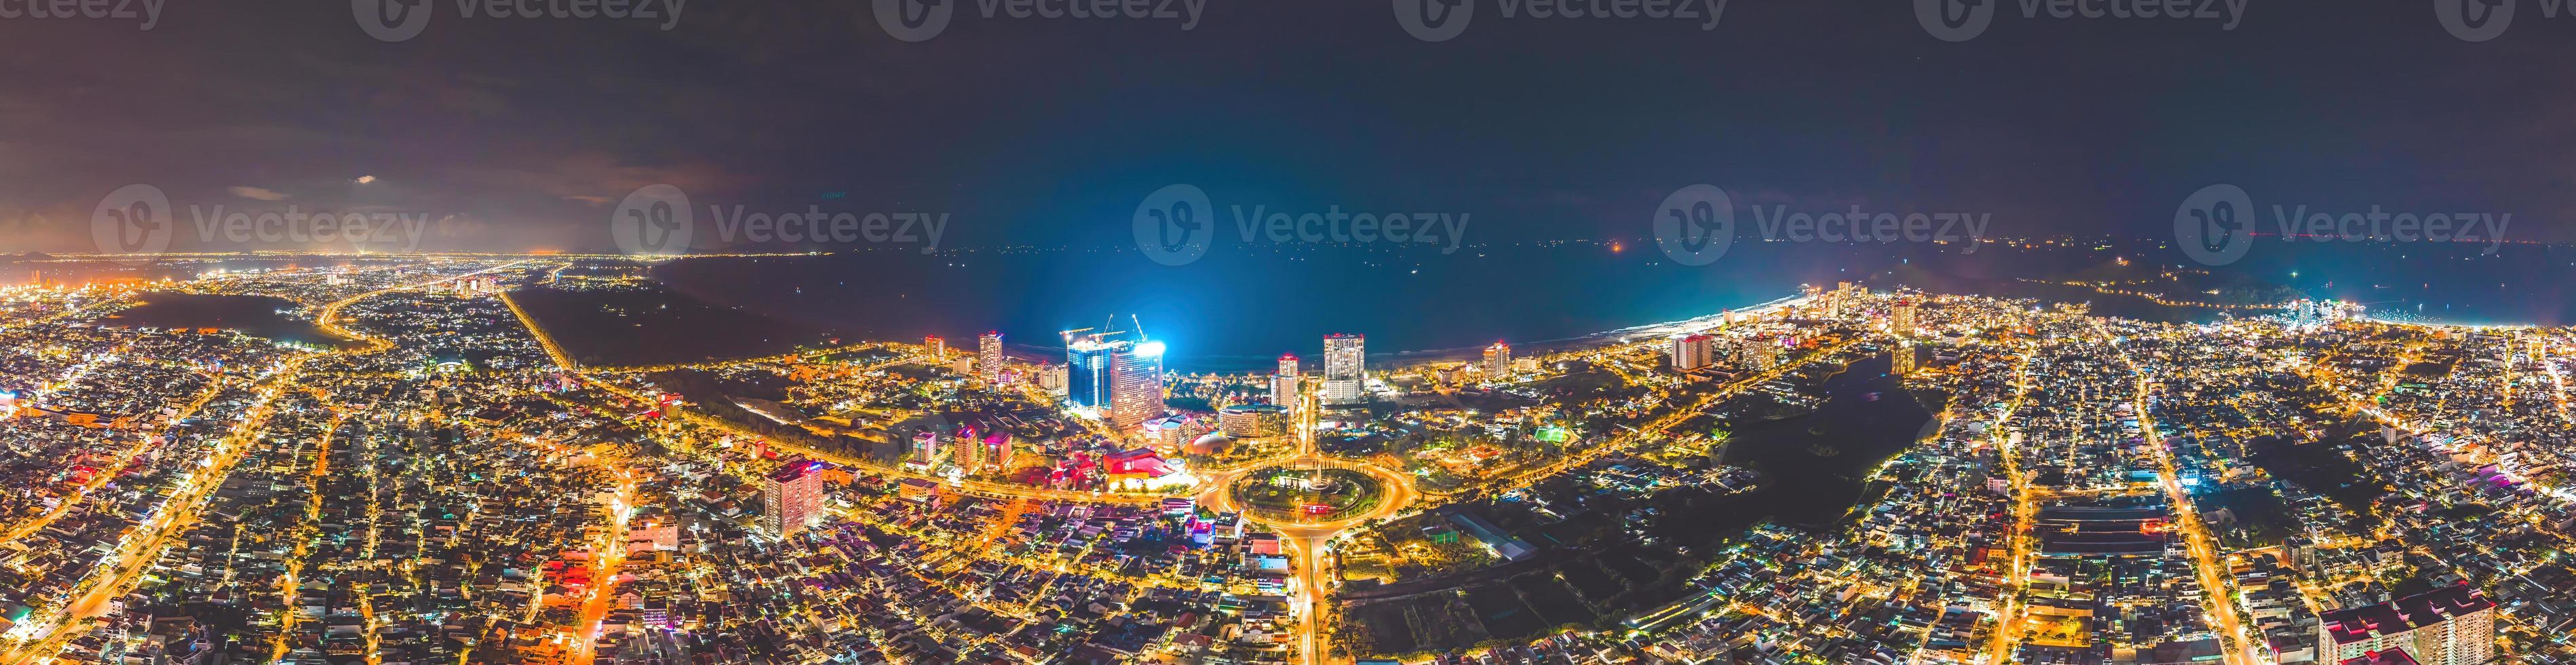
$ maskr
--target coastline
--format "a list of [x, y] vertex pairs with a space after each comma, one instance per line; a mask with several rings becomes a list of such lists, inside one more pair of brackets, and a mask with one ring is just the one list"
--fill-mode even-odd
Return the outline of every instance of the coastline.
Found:
[[[1730, 314], [1762, 314], [1805, 302], [1805, 296], [1793, 294], [1742, 308], [1680, 320], [1632, 326], [1573, 337], [1510, 344], [1515, 355], [1557, 353], [1591, 347], [1626, 343], [1641, 337], [1657, 337], [1715, 327]], [[1379, 368], [1409, 367], [1422, 364], [1469, 361], [1480, 358], [1485, 346], [1471, 346], [1438, 349], [1414, 350], [1368, 354], [1368, 363]], [[1218, 370], [1166, 368], [1167, 373], [1219, 375], [1266, 372], [1267, 357], [1237, 368], [1227, 368]], [[1041, 359], [1059, 362], [1064, 356], [1063, 348], [1029, 345], [1016, 345], [1014, 355], [1023, 359]], [[1033, 349], [1042, 353], [1022, 353]]]

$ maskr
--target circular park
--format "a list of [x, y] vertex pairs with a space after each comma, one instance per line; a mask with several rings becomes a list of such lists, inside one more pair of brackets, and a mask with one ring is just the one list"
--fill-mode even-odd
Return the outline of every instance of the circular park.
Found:
[[1366, 513], [1384, 499], [1385, 489], [1378, 480], [1361, 472], [1337, 468], [1309, 468], [1294, 466], [1282, 466], [1256, 470], [1237, 480], [1228, 490], [1235, 501], [1245, 511], [1273, 519], [1314, 522], [1334, 521]]

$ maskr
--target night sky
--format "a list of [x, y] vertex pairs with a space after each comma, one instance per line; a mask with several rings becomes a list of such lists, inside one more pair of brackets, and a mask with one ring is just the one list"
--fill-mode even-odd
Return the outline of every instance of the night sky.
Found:
[[674, 184], [697, 204], [745, 205], [754, 210], [933, 211], [952, 215], [944, 246], [1127, 244], [1136, 202], [1165, 184], [1194, 183], [1219, 201], [1296, 209], [1472, 210], [1476, 242], [1643, 236], [1654, 204], [1685, 184], [1717, 183], [1745, 204], [1991, 213], [1994, 235], [2170, 235], [2176, 203], [2207, 184], [2239, 184], [2263, 205], [2515, 212], [2514, 239], [2568, 241], [2576, 159], [2576, 18], [2548, 16], [2531, 0], [2502, 37], [2474, 44], [2446, 32], [2431, 1], [2252, 2], [2232, 31], [2221, 20], [2025, 18], [2020, 0], [2001, 0], [1985, 33], [1957, 44], [1928, 35], [1908, 2], [1728, 2], [1714, 30], [1695, 20], [1583, 20], [1504, 16], [1496, 0], [1481, 0], [1464, 34], [1436, 43], [1409, 36], [1385, 0], [1209, 2], [1192, 29], [1177, 20], [984, 18], [977, 0], [959, 0], [944, 31], [917, 44], [892, 38], [864, 2], [690, 0], [674, 19], [465, 19], [453, 0], [427, 0], [431, 22], [410, 40], [383, 42], [361, 29], [350, 2], [173, 2], [145, 31], [141, 19], [0, 19], [0, 251], [89, 251], [92, 208], [113, 189], [138, 182], [162, 188], [176, 207], [423, 213], [438, 220], [422, 250], [613, 249], [605, 223], [619, 200], [642, 185]]

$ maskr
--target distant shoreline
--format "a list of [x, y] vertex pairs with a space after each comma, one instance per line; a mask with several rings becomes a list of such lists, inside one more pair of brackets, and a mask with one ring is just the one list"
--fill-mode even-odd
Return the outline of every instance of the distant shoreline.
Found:
[[[1750, 307], [1674, 321], [1634, 326], [1567, 338], [1515, 343], [1505, 340], [1517, 354], [1555, 352], [1591, 346], [1615, 344], [1637, 337], [1656, 337], [1715, 327], [1729, 315], [1765, 312], [1796, 304], [1806, 298], [1801, 295], [1791, 295], [1756, 304]], [[1472, 346], [1438, 349], [1368, 353], [1369, 362], [1384, 367], [1409, 367], [1422, 364], [1467, 361], [1480, 358], [1485, 346]], [[1182, 371], [1168, 366], [1165, 371], [1187, 374], [1227, 375], [1244, 373], [1259, 374], [1268, 372], [1268, 358], [1261, 358], [1247, 363], [1240, 369]], [[1065, 352], [1063, 348], [1035, 345], [1013, 345], [1020, 349], [1011, 355], [1024, 359], [1063, 360]]]

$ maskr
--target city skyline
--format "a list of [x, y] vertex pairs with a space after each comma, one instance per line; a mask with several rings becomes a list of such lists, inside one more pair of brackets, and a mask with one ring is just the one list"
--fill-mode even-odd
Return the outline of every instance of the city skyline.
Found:
[[1380, 0], [1225, 4], [1203, 0], [370, 0], [202, 5], [149, 0], [0, 0], [0, 269], [0, 665], [1000, 665], [2576, 665], [2576, 215], [2573, 18], [2560, 0], [2259, 3], [2248, 0], [1937, 0], [1753, 3], [1724, 0]]
[[[606, 258], [511, 256], [429, 258], [0, 287], [22, 375], [60, 378], [0, 385], [0, 427], [14, 431], [11, 495], [46, 499], [0, 504], [8, 534], [73, 539], [123, 529], [105, 550], [14, 549], [8, 571], [27, 585], [0, 643], [10, 661], [55, 662], [87, 655], [440, 658], [478, 651], [494, 662], [949, 660], [1052, 649], [1091, 663], [1198, 657], [1312, 663], [1529, 653], [1593, 662], [1691, 661], [1755, 653], [1731, 636], [1746, 630], [1813, 658], [1865, 648], [1925, 662], [2074, 661], [2125, 653], [2246, 665], [2405, 657], [2423, 663], [2544, 662], [2570, 655], [2539, 631], [2559, 618], [2547, 579], [2576, 578], [2556, 561], [2576, 520], [2563, 454], [2576, 340], [2565, 328], [2456, 326], [2376, 319], [2365, 304], [2307, 299], [2241, 305], [2189, 290], [2170, 272], [2092, 288], [2215, 316], [2162, 322], [2096, 314], [2089, 303], [1928, 292], [1902, 284], [1837, 281], [1764, 304], [1538, 348], [1496, 340], [1449, 357], [1368, 357], [1363, 334], [1324, 334], [1320, 367], [1284, 353], [1254, 373], [1187, 373], [1164, 365], [1166, 340], [1127, 325], [1062, 331], [1062, 357], [1006, 353], [1000, 328], [953, 352], [942, 337], [833, 339], [768, 355], [646, 365], [603, 363], [596, 349], [638, 332], [584, 322], [674, 295]], [[1382, 588], [1429, 588], [1464, 599], [1475, 639], [1424, 631], [1389, 614], [1445, 607]], [[376, 546], [472, 565], [450, 570], [477, 595], [441, 600], [434, 581], [370, 559]], [[919, 621], [934, 606], [1014, 624], [1077, 606], [1106, 608], [1038, 632]], [[956, 577], [971, 569], [1126, 582], [1050, 606], [1018, 575]], [[776, 634], [720, 617], [756, 606], [833, 615], [816, 633]], [[231, 306], [307, 321], [337, 343], [290, 342], [223, 317]], [[1850, 602], [1897, 618], [1868, 632], [1789, 618]], [[262, 597], [248, 623], [200, 622], [203, 598]], [[753, 586], [796, 580], [821, 594], [726, 598], [703, 580]], [[742, 557], [797, 550], [806, 571], [760, 573]], [[1595, 617], [1567, 633], [1511, 616]], [[841, 614], [849, 601], [911, 607], [894, 615]], [[287, 608], [308, 600], [357, 608], [311, 616]], [[505, 529], [502, 541], [442, 537], [461, 529]], [[756, 321], [719, 314], [735, 336], [761, 335]], [[1162, 636], [1134, 643], [1125, 625], [1163, 626]], [[2488, 416], [2451, 420], [2454, 399]], [[531, 595], [520, 575], [562, 591]]]

